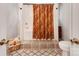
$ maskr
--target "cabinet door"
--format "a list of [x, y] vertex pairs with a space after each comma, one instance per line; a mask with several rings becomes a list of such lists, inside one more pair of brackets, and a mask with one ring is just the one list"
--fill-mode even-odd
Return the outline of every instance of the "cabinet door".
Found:
[[70, 46], [70, 56], [79, 56], [79, 45], [75, 44], [74, 44]]
[[4, 45], [0, 46], [0, 56], [7, 56], [7, 51], [5, 43]]

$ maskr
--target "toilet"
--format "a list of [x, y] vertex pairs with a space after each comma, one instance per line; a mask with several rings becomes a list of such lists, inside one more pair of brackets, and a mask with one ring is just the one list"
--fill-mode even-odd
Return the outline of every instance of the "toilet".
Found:
[[69, 41], [61, 41], [59, 42], [59, 46], [63, 51], [63, 56], [69, 56], [70, 54], [70, 50], [71, 42]]

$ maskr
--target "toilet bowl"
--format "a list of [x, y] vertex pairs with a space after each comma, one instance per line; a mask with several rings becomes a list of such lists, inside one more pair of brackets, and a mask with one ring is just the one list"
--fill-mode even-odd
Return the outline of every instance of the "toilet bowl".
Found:
[[60, 41], [59, 43], [59, 47], [63, 50], [63, 54], [68, 55], [69, 55], [71, 42], [69, 41]]

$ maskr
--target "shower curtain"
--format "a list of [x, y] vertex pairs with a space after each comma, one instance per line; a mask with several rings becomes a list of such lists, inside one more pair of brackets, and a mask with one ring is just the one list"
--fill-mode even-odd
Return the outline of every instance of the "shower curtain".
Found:
[[53, 10], [54, 4], [34, 4], [33, 7], [33, 37], [34, 39], [43, 40], [52, 40], [54, 37], [54, 30], [53, 17]]

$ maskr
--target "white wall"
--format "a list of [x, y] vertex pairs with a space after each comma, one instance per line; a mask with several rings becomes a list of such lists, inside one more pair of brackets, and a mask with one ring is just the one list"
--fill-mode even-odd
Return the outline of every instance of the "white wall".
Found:
[[18, 16], [18, 4], [13, 4], [15, 3], [11, 4], [7, 4], [9, 5], [8, 8], [8, 14], [7, 27], [7, 38], [13, 38], [17, 36], [18, 36], [18, 25], [19, 21]]
[[63, 38], [64, 40], [68, 40], [72, 38], [79, 38], [79, 3], [70, 4], [64, 3], [66, 4], [60, 4], [60, 25], [62, 26], [63, 34]]
[[72, 10], [73, 8], [72, 13], [73, 11], [72, 16], [72, 34], [73, 38], [79, 38], [79, 3], [75, 3], [73, 4], [72, 5]]
[[17, 8], [17, 4], [9, 4], [5, 3], [1, 4], [0, 2], [0, 39], [7, 38], [12, 38], [17, 36], [18, 34], [18, 28], [17, 30], [18, 26], [17, 28], [18, 21]]
[[60, 22], [59, 20], [60, 23], [58, 24], [62, 26], [63, 38], [65, 40], [69, 40], [71, 37], [71, 4], [65, 3], [64, 4], [60, 4], [60, 20], [59, 18]]
[[7, 4], [0, 4], [0, 39], [6, 38], [7, 28], [7, 24], [6, 26], [7, 23], [7, 18], [8, 20], [7, 16], [8, 18], [7, 11], [8, 11], [7, 8]]

